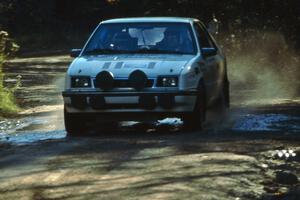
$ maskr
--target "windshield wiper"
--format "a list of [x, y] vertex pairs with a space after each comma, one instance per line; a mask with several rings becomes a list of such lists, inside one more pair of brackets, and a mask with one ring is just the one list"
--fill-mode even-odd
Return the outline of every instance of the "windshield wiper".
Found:
[[84, 52], [84, 55], [91, 55], [108, 54], [186, 54], [183, 52], [167, 50], [151, 49], [142, 48], [144, 49], [133, 50], [135, 51], [122, 50], [104, 49], [95, 49], [87, 51]]
[[132, 53], [141, 53], [141, 54], [143, 53], [148, 54], [146, 53], [153, 54], [184, 54], [183, 52], [175, 51], [164, 50], [154, 49], [147, 49], [143, 48], [145, 49], [141, 49], [134, 51], [129, 52]]
[[129, 53], [126, 51], [117, 50], [109, 49], [92, 49], [94, 50], [89, 50], [84, 52], [84, 55], [91, 55], [106, 54], [114, 54]]

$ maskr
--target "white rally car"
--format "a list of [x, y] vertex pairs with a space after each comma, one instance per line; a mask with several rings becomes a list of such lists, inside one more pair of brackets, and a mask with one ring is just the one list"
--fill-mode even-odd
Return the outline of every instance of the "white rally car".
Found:
[[65, 121], [66, 129], [69, 135], [81, 134], [86, 130], [87, 124], [94, 121], [100, 122], [163, 119], [167, 117], [180, 117], [186, 127], [195, 128], [200, 128], [205, 120], [206, 110], [213, 105], [229, 107], [229, 82], [227, 76], [226, 62], [225, 57], [213, 38], [202, 23], [198, 19], [182, 18], [158, 17], [160, 18], [131, 18], [115, 19], [101, 22], [89, 39], [83, 49], [72, 49], [71, 56], [75, 58], [67, 71], [65, 88], [63, 92]]

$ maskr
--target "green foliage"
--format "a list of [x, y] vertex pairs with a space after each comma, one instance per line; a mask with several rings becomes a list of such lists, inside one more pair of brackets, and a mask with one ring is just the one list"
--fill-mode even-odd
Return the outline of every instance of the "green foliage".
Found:
[[15, 97], [14, 96], [15, 91], [19, 86], [21, 81], [17, 81], [17, 83], [14, 87], [10, 88], [5, 87], [4, 84], [4, 80], [3, 65], [5, 58], [18, 50], [18, 45], [14, 44], [8, 37], [8, 36], [7, 32], [1, 31], [0, 32], [0, 114], [1, 116], [12, 115], [16, 113], [20, 110], [15, 101]]
[[15, 100], [14, 93], [10, 90], [1, 86], [0, 87], [0, 116], [8, 116], [16, 114], [20, 109], [15, 102]]

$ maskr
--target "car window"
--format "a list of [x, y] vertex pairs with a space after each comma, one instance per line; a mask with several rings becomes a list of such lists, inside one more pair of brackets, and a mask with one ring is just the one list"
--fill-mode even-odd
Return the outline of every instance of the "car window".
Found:
[[[186, 23], [119, 23], [117, 24], [105, 24], [101, 25], [92, 37], [84, 51], [87, 55], [89, 52], [104, 53], [152, 53], [167, 53], [190, 54], [196, 54], [196, 49], [195, 40], [193, 36], [191, 26]], [[106, 50], [101, 52], [100, 50]]]
[[216, 48], [213, 42], [206, 31], [202, 28], [199, 24], [195, 23], [195, 28], [198, 40], [200, 44], [199, 44], [201, 48]]

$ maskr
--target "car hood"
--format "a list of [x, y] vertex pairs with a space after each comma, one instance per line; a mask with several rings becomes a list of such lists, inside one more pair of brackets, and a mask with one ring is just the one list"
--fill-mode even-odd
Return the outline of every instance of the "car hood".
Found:
[[131, 73], [136, 70], [140, 70], [144, 72], [150, 78], [154, 78], [160, 75], [179, 75], [184, 68], [195, 56], [193, 55], [101, 55], [97, 56], [86, 56], [80, 57], [74, 60], [69, 69], [68, 74], [72, 76], [87, 76], [96, 77], [99, 72], [104, 71], [108, 71], [112, 73], [115, 78], [128, 78]]

